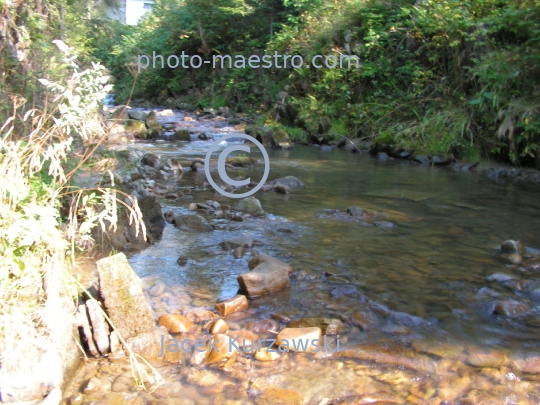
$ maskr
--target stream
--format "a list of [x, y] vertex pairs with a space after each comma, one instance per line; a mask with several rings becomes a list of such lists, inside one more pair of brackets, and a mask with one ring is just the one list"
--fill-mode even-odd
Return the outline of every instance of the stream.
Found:
[[[255, 194], [267, 215], [238, 222], [204, 215], [216, 231], [207, 233], [185, 232], [167, 223], [161, 240], [141, 252], [128, 253], [129, 262], [148, 289], [157, 283], [166, 284], [167, 291], [150, 297], [156, 315], [187, 312], [194, 307], [213, 310], [216, 303], [232, 297], [238, 292], [237, 276], [249, 271], [248, 264], [254, 252], [268, 254], [294, 267], [290, 288], [252, 300], [248, 309], [224, 318], [232, 328], [245, 328], [248, 322], [270, 318], [275, 313], [291, 318], [330, 318], [343, 320], [340, 336], [342, 353], [284, 354], [277, 361], [266, 363], [244, 356], [231, 371], [211, 366], [189, 366], [187, 354], [181, 364], [162, 365], [159, 370], [169, 382], [151, 394], [125, 394], [128, 403], [213, 404], [363, 404], [374, 403], [455, 404], [540, 404], [540, 321], [539, 304], [529, 293], [539, 278], [540, 189], [532, 184], [499, 184], [475, 172], [454, 172], [448, 167], [428, 167], [401, 160], [384, 160], [331, 148], [299, 146], [287, 151], [266, 147], [271, 163], [269, 180], [295, 175], [306, 186], [287, 195], [260, 191]], [[165, 140], [137, 143], [129, 147], [180, 160], [183, 164], [204, 157], [213, 140], [234, 130], [222, 123], [200, 120], [197, 125], [210, 137], [210, 141], [172, 142]], [[186, 169], [179, 186], [183, 193], [193, 195], [195, 202], [216, 201], [223, 205], [237, 202], [219, 194], [206, 184], [205, 172]], [[257, 242], [241, 259], [221, 249], [219, 243], [243, 236]], [[522, 263], [513, 262], [498, 250], [502, 242], [512, 238], [528, 248]], [[335, 213], [355, 206], [378, 213], [377, 221], [355, 221]], [[229, 177], [249, 177], [258, 182], [263, 172], [262, 164], [254, 168], [233, 170]], [[160, 199], [164, 211], [189, 212], [186, 204]], [[496, 310], [504, 302], [516, 302], [526, 306], [526, 310]], [[492, 274], [505, 274], [505, 282], [487, 281]], [[261, 153], [254, 147], [249, 155], [263, 162]], [[185, 265], [176, 264], [180, 254], [188, 257]], [[360, 292], [367, 301], [349, 291]]]

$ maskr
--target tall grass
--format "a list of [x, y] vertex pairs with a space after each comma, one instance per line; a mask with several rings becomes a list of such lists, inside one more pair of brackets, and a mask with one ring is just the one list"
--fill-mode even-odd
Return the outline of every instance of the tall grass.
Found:
[[[3, 401], [17, 399], [27, 394], [27, 387], [57, 387], [62, 380], [64, 351], [74, 343], [72, 319], [79, 290], [68, 270], [70, 259], [74, 259], [77, 247], [83, 247], [90, 238], [92, 227], [100, 226], [106, 231], [113, 231], [116, 225], [118, 203], [125, 206], [138, 232], [146, 233], [136, 199], [126, 195], [121, 196], [112, 188], [82, 189], [73, 183], [73, 176], [107, 136], [101, 125], [99, 111], [102, 99], [110, 88], [104, 67], [95, 63], [89, 69], [81, 70], [71, 49], [61, 42], [56, 42], [63, 55], [63, 62], [66, 73], [63, 82], [55, 82], [45, 78], [40, 80], [43, 87], [40, 97], [39, 107], [24, 109], [27, 100], [21, 95], [9, 94], [12, 103], [9, 116], [0, 127], [0, 379]], [[68, 215], [62, 218], [61, 205], [68, 206]], [[82, 152], [74, 158], [76, 148]], [[129, 198], [128, 204], [122, 198]]]

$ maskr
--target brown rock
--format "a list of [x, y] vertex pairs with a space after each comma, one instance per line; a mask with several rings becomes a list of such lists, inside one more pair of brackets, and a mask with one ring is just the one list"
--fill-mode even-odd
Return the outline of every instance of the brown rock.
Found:
[[233, 252], [233, 256], [238, 259], [243, 257], [245, 255], [246, 251], [247, 250], [243, 247], [236, 247]]
[[266, 262], [275, 262], [280, 264], [288, 269], [290, 275], [293, 271], [293, 267], [288, 264], [280, 260], [268, 255], [264, 254], [259, 254], [251, 259], [248, 265], [251, 270], [255, 269], [259, 264]]
[[509, 317], [513, 317], [521, 315], [530, 311], [531, 310], [530, 306], [525, 303], [515, 300], [510, 299], [506, 300], [496, 301], [493, 305], [492, 313], [494, 314], [501, 315]]
[[206, 352], [207, 354], [205, 360], [206, 363], [211, 364], [222, 362], [227, 360], [238, 352], [235, 346], [229, 342], [231, 340], [229, 336], [224, 334], [215, 334], [208, 342], [206, 346]]
[[536, 353], [532, 352], [530, 353], [522, 353], [516, 354], [512, 356], [512, 360], [510, 364], [510, 367], [515, 370], [525, 373], [536, 374], [540, 373], [540, 356]]
[[493, 350], [494, 351], [471, 353], [466, 359], [466, 363], [472, 366], [477, 367], [490, 367], [497, 368], [505, 365], [508, 361], [508, 360], [505, 354], [501, 352]]
[[287, 326], [287, 328], [298, 328], [317, 327], [321, 328], [323, 335], [334, 335], [338, 334], [340, 329], [342, 325], [341, 321], [337, 319], [327, 318], [304, 318], [290, 322]]
[[229, 325], [224, 320], [220, 319], [213, 321], [209, 324], [208, 329], [211, 334], [226, 333], [229, 329]]
[[247, 308], [249, 305], [247, 298], [243, 295], [237, 295], [229, 299], [220, 303], [216, 304], [216, 309], [223, 317], [232, 313], [241, 311]]
[[278, 388], [271, 388], [266, 390], [258, 397], [257, 402], [258, 405], [299, 405], [304, 403], [302, 395], [297, 391], [288, 389]]
[[100, 283], [100, 291], [108, 315], [122, 337], [126, 339], [137, 336], [138, 334], [153, 331], [155, 327], [152, 311], [144, 295], [140, 280], [132, 269], [123, 253], [104, 258], [96, 262]]
[[249, 348], [257, 344], [258, 335], [250, 331], [246, 330], [238, 330], [236, 331], [230, 331], [229, 336], [233, 341], [234, 339], [234, 344], [240, 347], [245, 348]]
[[249, 330], [257, 333], [270, 332], [277, 332], [279, 329], [279, 325], [276, 321], [269, 319], [263, 319], [265, 320], [261, 320], [248, 323], [247, 328]]
[[284, 315], [280, 314], [278, 314], [274, 313], [270, 315], [272, 319], [274, 319], [280, 322], [289, 322], [291, 321], [290, 318]]
[[191, 309], [184, 314], [191, 319], [196, 323], [206, 322], [214, 319], [219, 316], [213, 312], [209, 310], [202, 308], [193, 308]]
[[351, 325], [360, 327], [363, 331], [369, 330], [370, 326], [370, 321], [360, 312], [355, 312], [349, 316], [348, 320]]
[[251, 272], [243, 274], [238, 277], [238, 281], [242, 289], [247, 292], [249, 297], [255, 297], [282, 289], [290, 284], [289, 273], [290, 266], [273, 261], [268, 261], [260, 264], [251, 271]]
[[316, 327], [310, 327], [306, 328], [286, 328], [280, 331], [277, 336], [275, 345], [278, 346], [278, 350], [285, 351], [306, 352], [308, 353], [320, 351], [322, 350], [322, 343], [323, 341], [321, 328]]
[[168, 314], [160, 317], [158, 321], [160, 325], [165, 326], [170, 333], [182, 333], [189, 332], [193, 329], [194, 325], [192, 321], [188, 318], [184, 316], [177, 314]]
[[274, 361], [280, 358], [280, 354], [278, 353], [277, 349], [269, 349], [271, 350], [269, 353], [268, 348], [261, 348], [260, 350], [256, 350], [254, 356], [255, 359], [261, 361]]

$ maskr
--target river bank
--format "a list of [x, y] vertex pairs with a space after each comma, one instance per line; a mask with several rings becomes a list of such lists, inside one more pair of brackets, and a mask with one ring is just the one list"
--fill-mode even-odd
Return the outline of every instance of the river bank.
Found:
[[[493, 403], [535, 403], [538, 392], [536, 359], [537, 303], [533, 292], [538, 269], [536, 224], [537, 190], [526, 185], [495, 183], [483, 176], [389, 159], [382, 159], [325, 148], [268, 149], [272, 165], [270, 181], [292, 175], [306, 185], [284, 194], [273, 188], [256, 195], [264, 213], [244, 213], [209, 187], [202, 171], [186, 169], [202, 157], [210, 143], [193, 134], [191, 142], [140, 142], [127, 148], [135, 165], [119, 169], [118, 178], [126, 180], [124, 168], [142, 177], [126, 182], [141, 198], [157, 196], [164, 212], [162, 237], [142, 251], [127, 249], [128, 261], [141, 279], [156, 321], [165, 315], [181, 315], [187, 331], [171, 335], [175, 340], [209, 338], [211, 332], [243, 334], [248, 338], [274, 337], [294, 320], [304, 327], [336, 325], [343, 350], [337, 353], [284, 353], [267, 363], [243, 352], [211, 365], [205, 358], [199, 366], [191, 354], [180, 350], [177, 358], [152, 362], [168, 382], [152, 393], [143, 393], [130, 384], [122, 384], [130, 368], [126, 358], [91, 359], [68, 393], [76, 403], [119, 400], [115, 403], [307, 403]], [[293, 267], [289, 287], [250, 301], [247, 308], [223, 317], [215, 306], [238, 294], [237, 277], [250, 271], [250, 261], [264, 253]], [[180, 179], [170, 170], [148, 170], [140, 162], [150, 152], [169, 168], [174, 159], [184, 168]], [[199, 215], [196, 225], [208, 224], [213, 231], [173, 225], [164, 218]], [[519, 253], [497, 251], [505, 239], [519, 239], [527, 251]], [[260, 177], [263, 168], [235, 168], [230, 175]], [[211, 138], [236, 130], [221, 122], [218, 129], [203, 131]], [[221, 318], [226, 324], [210, 324]], [[160, 344], [159, 333], [153, 343]]]

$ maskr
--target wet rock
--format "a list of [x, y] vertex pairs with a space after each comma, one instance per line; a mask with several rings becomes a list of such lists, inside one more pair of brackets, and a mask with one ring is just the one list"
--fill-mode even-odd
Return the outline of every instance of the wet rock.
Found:
[[146, 227], [146, 231], [155, 239], [160, 239], [162, 235], [163, 231], [165, 227], [165, 220], [162, 214], [162, 209], [156, 197], [148, 197], [144, 197], [138, 200], [138, 204], [142, 214], [143, 214], [143, 219]]
[[525, 254], [526, 250], [523, 245], [519, 241], [511, 240], [507, 240], [501, 244], [501, 250], [505, 253], [512, 253]]
[[229, 336], [231, 339], [235, 341], [237, 346], [245, 349], [250, 348], [257, 344], [258, 335], [254, 332], [242, 329], [240, 330], [230, 331]]
[[[277, 336], [275, 345], [282, 351], [290, 351], [312, 353], [313, 351], [317, 352], [322, 350], [322, 333], [321, 329], [317, 327], [299, 328], [289, 328], [287, 327], [279, 332]], [[320, 345], [313, 344], [316, 339]]]
[[302, 319], [291, 321], [293, 322], [288, 323], [287, 328], [302, 328], [317, 327], [321, 329], [323, 335], [334, 335], [338, 334], [342, 326], [342, 322], [338, 319], [326, 318], [302, 318]]
[[237, 157], [226, 158], [226, 163], [234, 167], [252, 168], [250, 167], [252, 167], [258, 163], [257, 159], [245, 156], [235, 156]]
[[96, 300], [92, 299], [85, 302], [88, 313], [90, 322], [91, 322], [93, 334], [93, 338], [100, 353], [103, 355], [107, 354], [109, 350], [109, 325], [105, 319], [101, 308]]
[[267, 261], [269, 262], [264, 262], [255, 267], [251, 272], [240, 275], [237, 279], [242, 290], [246, 291], [249, 297], [255, 297], [282, 289], [290, 284], [289, 273], [289, 266], [284, 266], [281, 264], [274, 261]]
[[502, 273], [496, 273], [487, 277], [486, 280], [489, 282], [494, 282], [492, 281], [499, 282], [504, 282], [517, 279], [517, 277], [516, 276]]
[[514, 253], [507, 255], [507, 259], [510, 263], [515, 264], [517, 265], [522, 263], [523, 259], [523, 258], [520, 254]]
[[226, 321], [222, 320], [223, 319], [219, 319], [214, 321], [213, 321], [208, 325], [208, 329], [209, 333], [214, 334], [221, 333], [225, 333], [229, 330], [229, 326]]
[[149, 135], [153, 138], [155, 138], [163, 134], [163, 129], [159, 123], [158, 122], [156, 116], [156, 114], [153, 110], [148, 116], [146, 120], [146, 124], [148, 128]]
[[366, 299], [364, 295], [353, 286], [351, 285], [343, 285], [341, 286], [337, 286], [332, 289], [331, 294], [332, 296], [337, 297], [347, 297], [360, 299], [362, 301], [366, 301]]
[[177, 262], [178, 265], [183, 266], [187, 264], [188, 260], [188, 258], [184, 255], [182, 255], [178, 257]]
[[528, 293], [531, 299], [535, 301], [540, 301], [540, 280], [537, 280], [532, 282], [528, 289]]
[[270, 361], [274, 361], [280, 358], [280, 354], [278, 353], [277, 349], [271, 349], [268, 352], [268, 348], [261, 348], [260, 350], [256, 350], [254, 356], [255, 359], [259, 361], [263, 361], [267, 362]]
[[513, 354], [510, 361], [509, 366], [513, 369], [525, 373], [536, 374], [540, 373], [540, 357], [537, 352], [519, 352]]
[[428, 156], [424, 155], [413, 155], [412, 158], [413, 161], [424, 165], [430, 165], [430, 159]]
[[271, 319], [264, 319], [262, 320], [255, 321], [247, 323], [247, 329], [256, 333], [271, 332], [277, 332], [279, 329], [279, 324], [275, 321]]
[[354, 312], [353, 314], [349, 315], [348, 319], [347, 319], [350, 325], [359, 327], [362, 331], [365, 331], [370, 330], [373, 322], [361, 312]]
[[347, 209], [347, 214], [354, 217], [361, 217], [365, 216], [365, 211], [359, 207], [357, 206], [352, 206]]
[[274, 191], [280, 194], [284, 194], [285, 195], [290, 194], [291, 190], [288, 186], [277, 184], [279, 185], [274, 185], [273, 188]]
[[197, 162], [193, 162], [190, 167], [192, 171], [203, 171], [204, 169], [204, 163], [203, 163], [196, 161]]
[[171, 333], [184, 333], [189, 332], [193, 330], [194, 326], [193, 322], [188, 318], [184, 316], [177, 314], [167, 314], [160, 317], [158, 321], [160, 325], [165, 327]]
[[453, 162], [451, 161], [453, 160], [451, 157], [447, 156], [440, 156], [436, 155], [436, 156], [431, 157], [431, 161], [434, 165], [443, 166], [448, 165]]
[[334, 353], [333, 357], [340, 358], [347, 358], [370, 361], [381, 364], [385, 364], [402, 367], [423, 372], [434, 373], [437, 371], [437, 363], [429, 357], [399, 346], [388, 344], [359, 344], [361, 345], [348, 346], [341, 348], [339, 352]]
[[206, 348], [206, 353], [205, 362], [209, 364], [219, 363], [227, 360], [237, 353], [239, 353], [234, 344], [230, 344], [230, 336], [223, 334], [217, 334], [212, 336], [211, 340], [207, 343]]
[[289, 188], [291, 190], [296, 190], [300, 189], [304, 187], [304, 183], [297, 178], [293, 176], [288, 176], [281, 178], [280, 178], [266, 183], [269, 185], [274, 186], [272, 187], [279, 186], [285, 186]]
[[243, 247], [237, 247], [233, 252], [233, 256], [238, 259], [242, 258], [245, 254], [246, 253], [246, 249]]
[[270, 388], [264, 391], [257, 399], [257, 405], [274, 405], [279, 404], [296, 405], [300, 405], [304, 403], [303, 397], [298, 391], [290, 389], [279, 388]]
[[[127, 339], [126, 342], [128, 349], [148, 360], [157, 360], [159, 355], [161, 354], [161, 342], [163, 338], [166, 343], [171, 337], [165, 327], [154, 327], [151, 332], [141, 333], [135, 337]], [[164, 355], [166, 357], [170, 353], [166, 351]]]
[[375, 226], [381, 229], [391, 229], [395, 228], [395, 225], [393, 223], [386, 221], [377, 221], [376, 223], [375, 221]]
[[131, 138], [133, 137], [139, 139], [147, 139], [148, 133], [145, 125], [144, 122], [142, 122], [134, 120], [126, 120], [125, 123], [125, 127], [126, 135], [130, 137]]
[[504, 300], [497, 301], [491, 304], [492, 313], [498, 315], [513, 317], [523, 315], [531, 310], [530, 306], [525, 303], [515, 300], [510, 299]]
[[141, 164], [144, 165], [152, 167], [158, 169], [160, 169], [162, 166], [160, 158], [156, 155], [152, 153], [147, 153], [142, 157], [141, 162]]
[[237, 295], [229, 299], [220, 303], [216, 304], [216, 310], [223, 316], [225, 316], [235, 312], [238, 312], [248, 308], [249, 304], [246, 296], [242, 295]]
[[258, 255], [254, 257], [250, 260], [248, 265], [251, 270], [252, 270], [260, 264], [262, 263], [269, 262], [273, 262], [277, 263], [282, 266], [287, 268], [289, 274], [293, 273], [293, 267], [288, 264], [284, 262], [269, 255], [263, 254], [258, 254]]
[[236, 248], [240, 247], [247, 248], [252, 248], [254, 245], [254, 240], [248, 236], [242, 236], [240, 237], [235, 238], [220, 243], [220, 245], [223, 249], [227, 250]]
[[171, 137], [171, 140], [178, 141], [191, 141], [190, 135], [188, 130], [187, 129], [184, 129], [176, 131], [175, 132]]
[[507, 356], [502, 352], [494, 350], [490, 351], [485, 351], [474, 353], [469, 354], [465, 360], [466, 363], [470, 365], [475, 367], [479, 367], [498, 368], [505, 365], [508, 361]]
[[208, 223], [204, 218], [197, 214], [191, 215], [186, 215], [179, 215], [175, 216], [172, 222], [176, 227], [191, 230], [205, 232], [210, 232], [214, 230]]
[[252, 196], [250, 196], [241, 200], [235, 204], [234, 209], [237, 211], [243, 212], [255, 216], [260, 216], [264, 214], [264, 212], [260, 203], [259, 200]]
[[125, 339], [137, 336], [137, 334], [153, 331], [155, 327], [152, 311], [144, 295], [140, 280], [132, 269], [123, 253], [121, 253], [102, 259], [96, 262], [100, 283], [100, 293], [103, 300], [108, 315], [122, 337]]
[[286, 322], [286, 323], [291, 321], [292, 320], [288, 317], [284, 315], [280, 314], [278, 314], [274, 313], [270, 315], [272, 319], [274, 319], [280, 322]]

